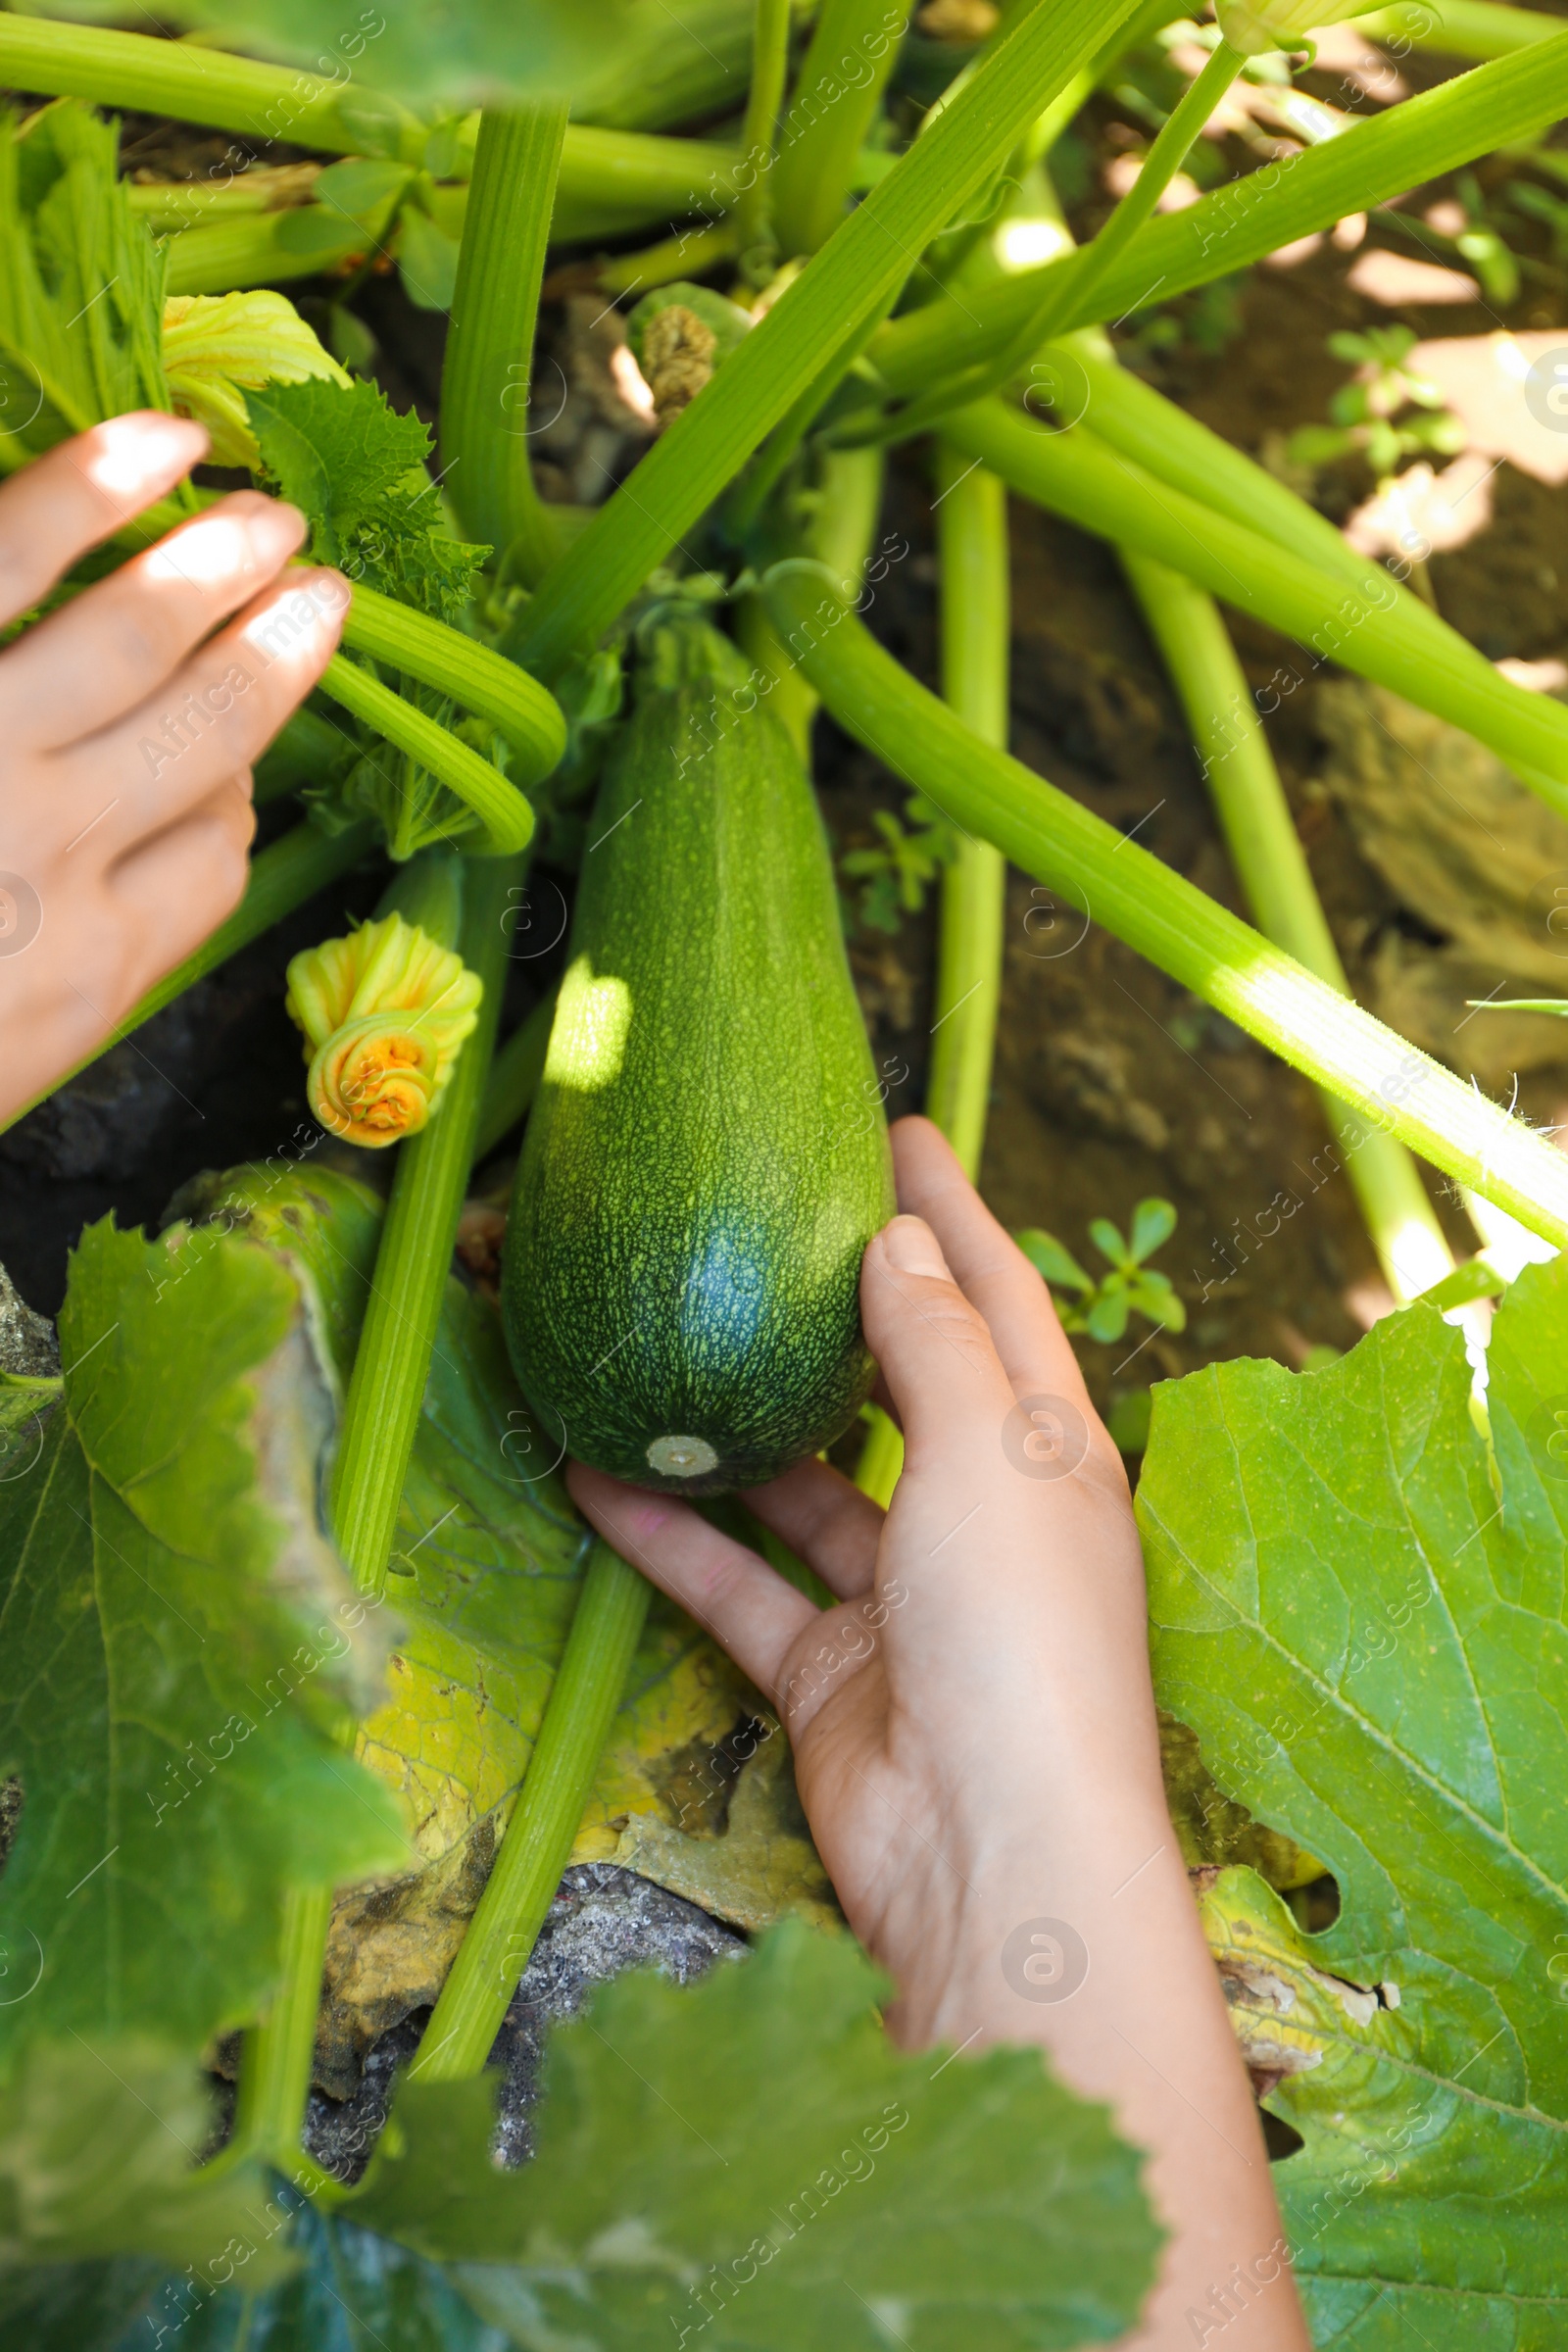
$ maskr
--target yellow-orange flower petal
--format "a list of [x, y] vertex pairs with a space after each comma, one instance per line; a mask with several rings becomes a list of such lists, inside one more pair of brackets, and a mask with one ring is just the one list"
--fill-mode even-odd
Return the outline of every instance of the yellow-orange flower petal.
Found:
[[320, 1124], [345, 1140], [373, 1150], [419, 1131], [437, 1106], [461, 1047], [475, 1026], [483, 986], [455, 954], [395, 913], [295, 956], [288, 968], [287, 1009], [305, 1035], [310, 1106]]
[[255, 466], [259, 454], [248, 420], [242, 388], [324, 378], [347, 386], [351, 379], [283, 294], [261, 288], [216, 296], [170, 296], [164, 306], [162, 355], [175, 412], [206, 424], [212, 436], [211, 462], [226, 466]]
[[369, 1149], [382, 1148], [423, 1128], [435, 1097], [436, 1049], [426, 1033], [392, 1016], [374, 1013], [358, 1017], [335, 1030], [313, 1055], [307, 1082], [310, 1106], [318, 1123], [342, 1139]]

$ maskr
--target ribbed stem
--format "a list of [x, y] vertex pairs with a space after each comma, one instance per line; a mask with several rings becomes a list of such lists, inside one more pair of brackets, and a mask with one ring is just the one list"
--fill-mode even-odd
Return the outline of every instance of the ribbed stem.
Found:
[[556, 1004], [554, 990], [537, 1004], [495, 1055], [481, 1107], [474, 1147], [474, 1162], [484, 1159], [524, 1116], [532, 1103], [544, 1066]]
[[[878, 448], [825, 451], [805, 538], [806, 550], [825, 564], [847, 590], [858, 589], [866, 570], [882, 504], [886, 455]], [[811, 727], [818, 705], [816, 695], [777, 635], [764, 598], [755, 594], [741, 600], [737, 612], [737, 636], [755, 665], [771, 674], [775, 683], [766, 705], [787, 728], [802, 763], [809, 769]]]
[[284, 1896], [280, 1985], [265, 2018], [243, 2035], [230, 2157], [257, 2156], [287, 2173], [298, 2158], [300, 2132], [310, 2089], [325, 1949], [333, 1899], [331, 1887], [291, 1887]]
[[[358, 113], [359, 86], [346, 75], [330, 79], [214, 49], [131, 33], [0, 14], [0, 84], [15, 90], [78, 97], [97, 105], [141, 111], [266, 140], [284, 139], [316, 151], [348, 155], [363, 152], [367, 130]], [[590, 233], [595, 215], [621, 227], [670, 217], [689, 205], [695, 190], [705, 205], [723, 206], [732, 200], [733, 148], [603, 124], [567, 126], [559, 192], [571, 233]], [[410, 110], [397, 108], [379, 87], [375, 94], [378, 125], [394, 122], [399, 161], [422, 163], [430, 125]], [[677, 103], [664, 120], [692, 119], [680, 109]]]
[[823, 380], [824, 365], [891, 304], [922, 248], [1009, 152], [1027, 125], [1105, 36], [1107, 25], [1128, 12], [1122, 0], [1056, 0], [1049, 10], [1021, 9], [961, 91], [836, 231], [684, 413], [674, 420], [541, 584], [516, 632], [520, 660], [547, 681], [599, 637], [640, 586], [769, 434]]
[[936, 384], [891, 420], [882, 438], [901, 439], [927, 428], [956, 407], [967, 405], [1001, 388], [1033, 358], [1041, 341], [1057, 329], [1068, 307], [1090, 303], [1137, 231], [1145, 225], [1218, 102], [1246, 62], [1222, 40], [1165, 122], [1131, 187], [1083, 253], [1081, 265], [1069, 287], [1060, 280], [1048, 280], [1033, 311], [1015, 328], [1000, 352], [988, 362]]
[[[207, 48], [131, 33], [9, 15], [0, 17], [0, 81], [17, 90], [63, 95], [200, 123], [267, 140], [283, 139], [323, 152], [349, 154], [362, 150], [365, 133], [353, 123], [353, 84], [347, 75], [332, 80]], [[398, 110], [405, 160], [419, 160], [429, 128], [413, 114]], [[377, 93], [378, 108], [391, 111], [387, 100]], [[347, 119], [340, 109], [346, 95], [351, 101]]]
[[[1543, 15], [1534, 20], [1548, 37], [1528, 53], [1478, 67], [1388, 109], [1290, 161], [1289, 168], [1227, 181], [1194, 205], [1146, 223], [1090, 298], [1072, 293], [1061, 314], [1064, 328], [1118, 318], [1152, 300], [1167, 302], [1190, 288], [1245, 269], [1295, 238], [1329, 228], [1342, 217], [1383, 202], [1494, 150], [1539, 136], [1568, 108], [1568, 38], [1557, 20]], [[1074, 289], [1091, 267], [1088, 247], [956, 300], [944, 297], [894, 318], [875, 336], [868, 355], [888, 392], [909, 396], [1001, 349], [1022, 323], [1037, 315], [1051, 275]]]
[[532, 783], [552, 771], [565, 747], [565, 722], [558, 705], [536, 679], [490, 647], [436, 618], [362, 585], [357, 585], [344, 626], [343, 643], [434, 688], [497, 727], [516, 754], [514, 768], [521, 782]]
[[[1213, 600], [1183, 576], [1145, 557], [1123, 551], [1122, 563], [1183, 705], [1234, 865], [1262, 933], [1331, 987], [1348, 996], [1348, 983], [1314, 886], [1263, 728], [1235, 650]], [[1395, 1137], [1381, 1132], [1330, 1094], [1320, 1097], [1390, 1290], [1403, 1303], [1453, 1270], [1454, 1259], [1411, 1155]]]
[[238, 907], [193, 953], [150, 989], [105, 1041], [29, 1103], [0, 1123], [0, 1132], [9, 1127], [213, 970], [259, 938], [370, 852], [377, 830], [368, 819], [332, 836], [307, 821], [295, 827], [253, 859], [246, 893]]
[[363, 668], [336, 654], [327, 662], [320, 681], [323, 691], [434, 774], [479, 818], [485, 831], [479, 855], [508, 856], [523, 848], [533, 835], [534, 815], [528, 801], [494, 766], [437, 721]]
[[501, 1844], [500, 1853], [409, 2072], [416, 2081], [451, 2081], [481, 2072], [571, 1852], [640, 1637], [652, 1588], [603, 1543], [595, 1542], [568, 1639], [522, 1785]]
[[506, 967], [504, 921], [509, 892], [524, 871], [521, 860], [466, 860], [460, 953], [485, 986], [477, 1026], [461, 1051], [438, 1110], [426, 1127], [401, 1145], [344, 1414], [332, 1483], [331, 1513], [339, 1549], [362, 1590], [376, 1595], [382, 1591], [434, 1342], [494, 1045]]
[[[956, 413], [944, 428], [958, 447], [989, 465], [1014, 488], [1089, 530], [1178, 569], [1234, 608], [1252, 613], [1311, 650], [1312, 668], [1330, 660], [1376, 680], [1484, 741], [1558, 812], [1568, 816], [1568, 709], [1507, 681], [1476, 651], [1398, 592], [1381, 567], [1368, 561], [1358, 586], [1329, 577], [1316, 564], [1155, 480], [1108, 447], [1084, 423], [1069, 431], [1049, 431], [1027, 421], [995, 399]], [[1286, 692], [1300, 682], [1293, 673]]]
[[[1100, 284], [1135, 234], [1151, 218], [1215, 108], [1242, 70], [1246, 59], [1221, 40], [1163, 124], [1128, 191], [1089, 244], [1077, 282], [1079, 300]], [[1049, 319], [1051, 297], [1045, 298], [1036, 321], [1017, 336], [1020, 362], [1031, 356], [1041, 337], [1039, 319]]]
[[899, 44], [886, 28], [887, 0], [824, 0], [780, 129], [778, 160], [772, 174], [773, 222], [781, 250], [787, 255], [815, 253], [827, 240], [841, 220], [863, 135], [875, 112]]
[[[932, 1051], [926, 1105], [972, 1181], [978, 1176], [988, 1108], [1002, 975], [1005, 860], [990, 842], [965, 837], [944, 875]], [[1008, 731], [1009, 591], [1006, 492], [1000, 479], [944, 444], [938, 444], [936, 513], [941, 572], [942, 690], [946, 702], [982, 741], [1004, 750]]]
[[751, 251], [767, 235], [772, 206], [771, 175], [774, 168], [776, 128], [787, 76], [792, 13], [791, 0], [756, 0], [752, 78], [741, 143], [741, 190], [735, 207], [741, 249]]
[[[437, 850], [410, 862], [395, 884], [398, 909], [445, 946], [455, 947], [485, 985], [477, 1025], [461, 1050], [437, 1116], [400, 1148], [341, 1426], [331, 1493], [331, 1515], [337, 1546], [362, 1592], [380, 1597], [428, 1372], [496, 1031], [505, 968], [503, 921], [509, 888], [520, 877], [522, 862], [462, 860], [461, 916], [450, 852]], [[289, 2169], [298, 2157], [332, 1899], [329, 1889], [292, 1889], [286, 1898], [281, 1983], [270, 2011], [245, 2037], [235, 2144]]]
[[[937, 980], [925, 1110], [944, 1133], [972, 1182], [978, 1175], [988, 1110], [1001, 991], [1006, 859], [986, 840], [965, 836], [943, 875]], [[947, 704], [986, 742], [1004, 749], [1008, 733], [1010, 596], [1005, 488], [996, 477], [939, 442], [936, 456], [938, 546], [941, 571], [942, 689]], [[903, 1438], [890, 1417], [875, 1405], [855, 1479], [885, 1509], [903, 1468]]]
[[488, 107], [482, 115], [462, 239], [442, 382], [440, 437], [446, 486], [468, 537], [487, 544], [531, 585], [560, 551], [560, 543], [532, 479], [528, 416], [533, 342], [557, 177], [566, 122], [564, 99], [505, 111]]
[[1178, 874], [1008, 756], [983, 745], [868, 636], [814, 564], [782, 564], [767, 581], [775, 620], [839, 723], [957, 821], [983, 837], [1313, 1080], [1548, 1240], [1568, 1243], [1568, 1161], [1546, 1142], [1312, 975]]

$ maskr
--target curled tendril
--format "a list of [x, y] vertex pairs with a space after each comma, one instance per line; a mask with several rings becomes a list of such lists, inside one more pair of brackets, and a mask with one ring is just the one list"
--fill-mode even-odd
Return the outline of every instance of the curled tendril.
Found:
[[420, 1130], [437, 1106], [461, 1047], [475, 1025], [483, 985], [459, 957], [396, 912], [295, 956], [288, 968], [287, 1010], [305, 1035], [310, 1106], [318, 1121], [330, 1132], [363, 1148], [379, 1149]]

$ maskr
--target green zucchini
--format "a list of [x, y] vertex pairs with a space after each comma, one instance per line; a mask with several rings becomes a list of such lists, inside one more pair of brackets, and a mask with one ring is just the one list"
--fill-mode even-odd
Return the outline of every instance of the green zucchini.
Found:
[[759, 1484], [831, 1442], [854, 1419], [874, 1376], [858, 1317], [858, 1272], [865, 1244], [893, 1212], [891, 1162], [881, 1097], [843, 945], [831, 861], [813, 793], [782, 724], [759, 702], [736, 649], [706, 622], [679, 616], [646, 631], [634, 711], [608, 765], [588, 835], [564, 979], [514, 1195], [504, 1260], [503, 1310], [517, 1380], [550, 1438], [585, 1462], [646, 1487], [697, 1494]]

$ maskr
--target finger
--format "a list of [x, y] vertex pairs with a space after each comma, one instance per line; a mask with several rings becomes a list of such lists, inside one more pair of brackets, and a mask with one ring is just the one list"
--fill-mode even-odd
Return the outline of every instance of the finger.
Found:
[[172, 489], [206, 453], [210, 439], [204, 427], [158, 412], [138, 412], [110, 420], [44, 454], [0, 488], [0, 624], [15, 619], [36, 604], [77, 560]]
[[194, 648], [267, 587], [307, 537], [306, 519], [294, 506], [253, 492], [238, 493], [184, 525], [31, 629], [11, 650], [0, 669], [0, 723], [22, 748], [58, 749], [98, 732], [160, 693]]
[[955, 1282], [931, 1228], [917, 1217], [901, 1214], [871, 1240], [861, 1264], [860, 1302], [866, 1338], [897, 1406], [905, 1436], [907, 1472], [935, 1462], [988, 1457], [1015, 1398], [983, 1315]]
[[117, 806], [99, 850], [112, 855], [189, 811], [228, 777], [249, 766], [318, 681], [337, 644], [351, 595], [345, 581], [333, 570], [292, 570], [244, 613], [195, 652], [157, 698], [54, 759], [63, 785], [86, 822], [96, 824], [110, 800]]
[[70, 1002], [63, 1006], [62, 1037], [69, 1030], [75, 1051], [52, 1055], [52, 1069], [98, 1050], [157, 980], [186, 957], [233, 908], [246, 886], [248, 843], [255, 826], [247, 777], [239, 777], [188, 817], [112, 867], [92, 897], [90, 923], [83, 925], [83, 946], [71, 970], [60, 975]]
[[807, 1562], [840, 1599], [854, 1598], [872, 1588], [885, 1513], [832, 1466], [811, 1456], [762, 1487], [747, 1491], [743, 1498], [759, 1519]]
[[235, 909], [246, 888], [255, 820], [247, 772], [224, 783], [179, 821], [116, 860], [105, 877], [113, 918], [121, 920], [129, 948], [121, 984], [122, 1010], [127, 1009], [159, 979], [182, 961]]
[[941, 1132], [926, 1118], [906, 1117], [891, 1128], [900, 1207], [926, 1220], [961, 1291], [980, 1309], [1016, 1395], [1058, 1393], [1083, 1408], [1089, 1400], [1077, 1359], [1061, 1328], [1045, 1282], [977, 1195]]
[[633, 1488], [573, 1461], [567, 1471], [567, 1486], [580, 1509], [609, 1544], [689, 1612], [764, 1693], [777, 1695], [790, 1647], [820, 1614], [811, 1602], [751, 1550], [723, 1535], [679, 1498]]

